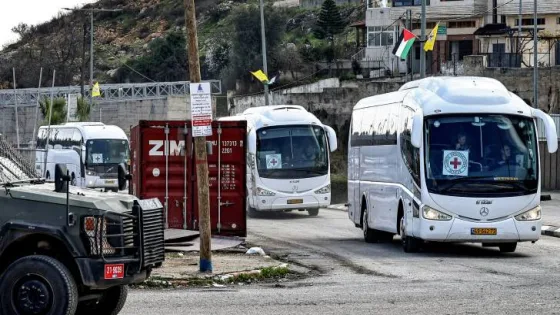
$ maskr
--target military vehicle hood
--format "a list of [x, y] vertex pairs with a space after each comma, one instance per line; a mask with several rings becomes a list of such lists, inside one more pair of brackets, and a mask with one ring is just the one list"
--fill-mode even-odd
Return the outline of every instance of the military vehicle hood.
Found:
[[[138, 199], [134, 196], [126, 194], [108, 192], [104, 192], [88, 189], [83, 189], [71, 186], [70, 185], [69, 203], [71, 207], [78, 207], [83, 208], [109, 211], [122, 213], [132, 210], [133, 202]], [[9, 196], [15, 199], [30, 200], [45, 203], [51, 203], [55, 204], [66, 205], [67, 197], [66, 192], [56, 193], [54, 183], [47, 183], [35, 185], [26, 185], [9, 188], [8, 192]], [[159, 205], [159, 200], [153, 200]]]

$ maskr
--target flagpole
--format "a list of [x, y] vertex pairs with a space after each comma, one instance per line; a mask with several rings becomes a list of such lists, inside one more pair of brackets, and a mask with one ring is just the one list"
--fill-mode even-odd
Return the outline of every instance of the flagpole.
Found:
[[[267, 64], [266, 40], [265, 28], [264, 13], [264, 5], [263, 0], [260, 0], [260, 8], [261, 30], [261, 41], [262, 51], [263, 67], [263, 71], [268, 77]], [[269, 97], [268, 93], [269, 93], [268, 83], [267, 81], [264, 85], [264, 94], [265, 106], [269, 106]]]

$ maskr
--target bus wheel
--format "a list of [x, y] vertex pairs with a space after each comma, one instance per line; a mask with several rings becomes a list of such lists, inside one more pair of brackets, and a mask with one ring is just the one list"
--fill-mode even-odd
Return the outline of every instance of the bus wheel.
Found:
[[511, 253], [511, 252], [515, 252], [517, 245], [516, 241], [515, 243], [507, 243], [499, 245], [500, 252]]
[[316, 209], [308, 209], [308, 214], [311, 216], [317, 216], [319, 212], [319, 208], [314, 208]]
[[401, 217], [400, 227], [400, 231], [403, 249], [405, 253], [410, 253], [418, 251], [420, 243], [418, 239], [416, 238], [407, 236], [406, 233], [404, 221], [404, 217], [405, 216]]
[[370, 243], [377, 243], [379, 239], [379, 237], [378, 233], [374, 229], [370, 229], [368, 225], [368, 213], [367, 209], [363, 209], [362, 220], [362, 228], [365, 242]]

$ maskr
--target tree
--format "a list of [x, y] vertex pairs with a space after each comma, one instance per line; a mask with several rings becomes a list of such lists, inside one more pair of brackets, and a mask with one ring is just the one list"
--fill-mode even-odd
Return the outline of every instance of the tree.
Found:
[[77, 103], [76, 118], [81, 122], [86, 122], [90, 120], [91, 109], [92, 109], [90, 105], [88, 100], [83, 98], [84, 97], [80, 97], [79, 99], [78, 97]]
[[335, 50], [334, 43], [335, 36], [343, 32], [345, 28], [347, 23], [342, 17], [338, 8], [334, 0], [324, 0], [321, 9], [318, 19], [316, 23], [317, 28], [314, 31], [314, 35], [319, 39], [327, 39], [330, 43], [331, 46], [330, 51], [333, 55], [328, 59], [329, 65], [329, 71], [330, 73], [331, 64], [330, 66], [332, 60], [336, 59], [336, 56], [334, 54]]
[[185, 36], [180, 32], [171, 32], [164, 38], [159, 38], [152, 41], [148, 47], [149, 52], [145, 55], [135, 60], [128, 61], [125, 66], [120, 68], [118, 76], [118, 80], [122, 82], [130, 81], [135, 82], [144, 82], [151, 80], [163, 82], [178, 81], [183, 81], [188, 75], [188, 64]]
[[346, 26], [346, 23], [342, 17], [338, 8], [334, 0], [325, 0], [322, 5], [320, 13], [318, 19], [316, 23], [317, 27], [314, 32], [316, 37], [319, 39], [326, 39], [330, 41], [334, 41], [334, 36], [339, 34], [343, 32]]
[[[55, 98], [53, 103], [52, 110], [52, 114], [50, 124], [53, 125], [58, 125], [66, 122], [67, 111], [66, 108], [66, 102], [65, 98]], [[42, 114], [44, 118], [43, 125], [49, 125], [49, 114], [51, 107], [51, 102], [49, 97], [44, 97], [40, 102], [40, 109]]]
[[[254, 71], [262, 68], [261, 32], [260, 11], [258, 5], [250, 4], [237, 6], [233, 11], [231, 21], [233, 30], [231, 34], [231, 43], [230, 56], [227, 68], [222, 71], [221, 76], [228, 88], [233, 88], [235, 85], [235, 79], [247, 83], [253, 80], [249, 71]], [[286, 18], [283, 10], [274, 7], [268, 3], [265, 8], [265, 27], [268, 65], [268, 69], [270, 73], [277, 71], [279, 55], [278, 48], [286, 29]], [[263, 84], [259, 84], [260, 89]]]

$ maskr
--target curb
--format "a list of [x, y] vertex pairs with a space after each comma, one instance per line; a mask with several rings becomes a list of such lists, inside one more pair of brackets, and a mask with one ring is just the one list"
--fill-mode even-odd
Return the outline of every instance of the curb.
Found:
[[554, 237], [559, 237], [560, 239], [560, 227], [553, 226], [543, 225], [541, 229], [541, 235], [551, 236]]
[[348, 207], [343, 204], [336, 204], [334, 205], [330, 205], [325, 208], [331, 210], [348, 211]]
[[[548, 225], [543, 225], [541, 229], [541, 235], [556, 237], [560, 238], [560, 227]], [[327, 209], [332, 210], [344, 211], [347, 212], [348, 208], [343, 204], [337, 204], [335, 205], [331, 205], [327, 207]]]

